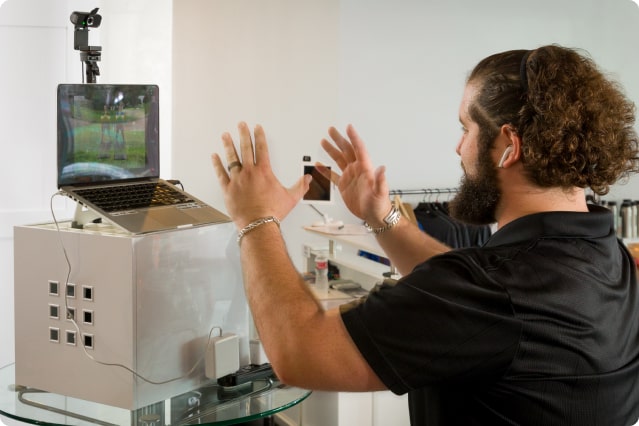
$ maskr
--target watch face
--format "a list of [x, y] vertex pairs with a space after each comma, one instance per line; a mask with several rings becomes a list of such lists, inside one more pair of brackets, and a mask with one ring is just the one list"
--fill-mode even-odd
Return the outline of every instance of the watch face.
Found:
[[399, 219], [400, 213], [398, 209], [394, 206], [393, 206], [391, 210], [387, 216], [383, 219], [385, 223], [389, 225], [394, 223], [395, 222]]

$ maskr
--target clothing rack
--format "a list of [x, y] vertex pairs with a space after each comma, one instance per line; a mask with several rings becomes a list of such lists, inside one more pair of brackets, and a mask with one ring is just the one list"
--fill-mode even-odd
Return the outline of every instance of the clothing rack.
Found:
[[[452, 187], [446, 188], [428, 188], [405, 190], [389, 190], [391, 197], [401, 197], [405, 195], [413, 195], [413, 202], [408, 204], [414, 208], [407, 208], [407, 203], [402, 199], [398, 208], [403, 216], [409, 219], [419, 226], [423, 231], [452, 248], [458, 248], [480, 246], [490, 239], [491, 229], [488, 225], [479, 226], [466, 224], [452, 219], [445, 205], [438, 197], [443, 194], [457, 194], [460, 189]], [[421, 202], [416, 200], [420, 195], [422, 199]], [[434, 196], [434, 200], [429, 199]]]
[[[417, 219], [413, 211], [421, 203], [428, 202], [430, 203], [433, 195], [435, 198], [435, 202], [439, 202], [439, 196], [443, 194], [455, 194], [459, 191], [457, 188], [450, 187], [446, 188], [427, 188], [403, 190], [400, 189], [390, 190], [389, 194], [395, 204], [400, 198], [402, 202], [398, 202], [397, 205], [403, 215], [411, 219], [412, 222], [417, 223]], [[417, 198], [413, 196], [421, 196], [421, 201]], [[406, 208], [411, 205], [410, 209]]]
[[450, 194], [459, 192], [457, 188], [426, 188], [424, 189], [416, 189], [404, 190], [398, 189], [394, 190], [390, 190], [389, 193], [391, 196], [396, 195], [402, 196], [405, 195], [429, 195]]

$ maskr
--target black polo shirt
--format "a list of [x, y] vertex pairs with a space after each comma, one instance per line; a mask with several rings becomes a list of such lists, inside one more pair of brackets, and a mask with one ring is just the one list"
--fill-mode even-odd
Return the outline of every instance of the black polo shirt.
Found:
[[391, 391], [398, 394], [409, 393], [411, 425], [633, 425], [639, 415], [639, 296], [633, 259], [614, 233], [611, 213], [606, 209], [592, 205], [589, 213], [559, 212], [533, 214], [509, 223], [493, 235], [484, 247], [455, 250], [432, 258], [401, 279], [397, 285], [374, 292], [360, 304], [342, 308], [342, 318], [352, 338], [375, 372]]

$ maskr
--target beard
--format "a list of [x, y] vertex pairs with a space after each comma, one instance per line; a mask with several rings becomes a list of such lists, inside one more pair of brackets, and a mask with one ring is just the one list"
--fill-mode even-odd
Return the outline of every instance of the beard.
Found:
[[462, 222], [474, 225], [488, 225], [496, 222], [496, 210], [501, 196], [499, 188], [496, 169], [492, 161], [490, 155], [479, 155], [478, 172], [476, 177], [471, 177], [465, 173], [461, 180], [458, 192], [454, 199], [450, 201], [449, 208], [452, 217]]

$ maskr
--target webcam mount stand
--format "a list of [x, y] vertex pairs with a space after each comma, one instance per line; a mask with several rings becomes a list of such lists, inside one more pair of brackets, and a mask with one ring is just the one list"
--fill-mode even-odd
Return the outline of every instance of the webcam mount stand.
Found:
[[[80, 58], [83, 63], [84, 70], [86, 79], [86, 83], [97, 83], [97, 78], [100, 74], [98, 63], [101, 59], [101, 46], [86, 46], [86, 48], [75, 49], [80, 50]], [[76, 29], [76, 36], [83, 33], [87, 35], [83, 36], [88, 39], [88, 30], [81, 31]]]

